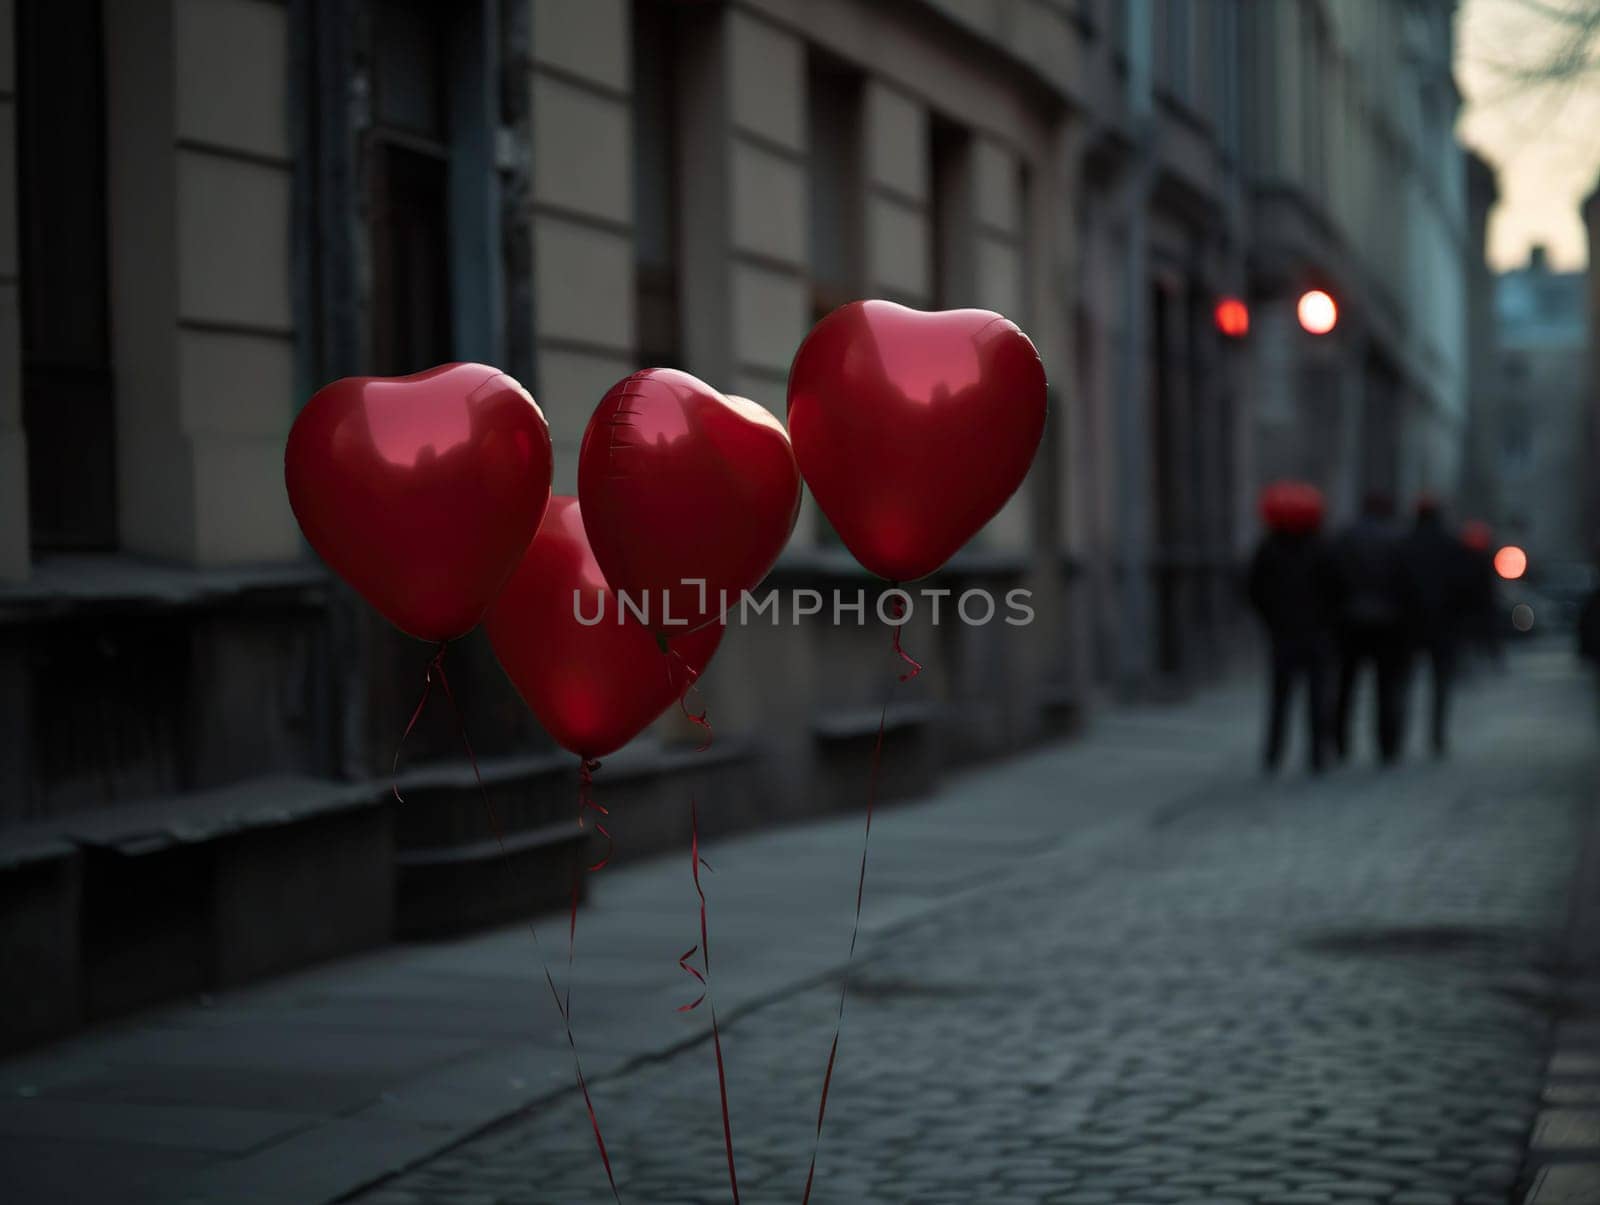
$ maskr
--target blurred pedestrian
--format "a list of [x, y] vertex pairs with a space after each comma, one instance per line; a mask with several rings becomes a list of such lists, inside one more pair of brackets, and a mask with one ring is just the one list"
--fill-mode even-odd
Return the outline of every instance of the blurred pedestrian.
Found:
[[1498, 603], [1498, 578], [1493, 561], [1493, 533], [1488, 524], [1480, 520], [1469, 520], [1461, 526], [1460, 541], [1469, 553], [1472, 571], [1464, 628], [1465, 643], [1476, 647], [1488, 663], [1502, 668], [1500, 637], [1501, 612]]
[[1478, 559], [1454, 532], [1446, 529], [1439, 500], [1427, 494], [1417, 500], [1415, 525], [1407, 541], [1405, 558], [1411, 579], [1415, 647], [1426, 657], [1430, 668], [1430, 737], [1435, 756], [1447, 754], [1449, 705], [1463, 634], [1479, 603]]
[[[1577, 623], [1578, 653], [1588, 663], [1595, 681], [1597, 706], [1600, 706], [1600, 586], [1596, 586], [1586, 596], [1578, 614]], [[1600, 566], [1600, 548], [1595, 553], [1595, 563]]]
[[1405, 727], [1405, 702], [1414, 609], [1411, 584], [1405, 561], [1404, 532], [1394, 523], [1394, 502], [1387, 494], [1373, 493], [1364, 498], [1362, 515], [1333, 541], [1330, 551], [1332, 601], [1339, 665], [1333, 728], [1334, 750], [1341, 761], [1348, 757], [1350, 723], [1358, 674], [1370, 662], [1376, 681], [1376, 732], [1380, 759], [1390, 765], [1401, 756]]
[[1313, 773], [1321, 772], [1325, 758], [1328, 673], [1330, 642], [1327, 607], [1327, 549], [1320, 533], [1323, 514], [1322, 495], [1312, 486], [1298, 482], [1279, 482], [1265, 488], [1261, 498], [1261, 512], [1267, 530], [1252, 559], [1248, 581], [1249, 597], [1268, 631], [1271, 661], [1268, 713], [1263, 762], [1268, 773], [1275, 770], [1282, 759], [1293, 692], [1303, 679], [1306, 696], [1308, 766]]

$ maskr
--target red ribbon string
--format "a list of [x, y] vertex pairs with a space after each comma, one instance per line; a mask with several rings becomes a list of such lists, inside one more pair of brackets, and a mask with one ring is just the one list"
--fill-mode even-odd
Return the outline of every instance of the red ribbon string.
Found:
[[[689, 962], [699, 950], [699, 946], [695, 945], [678, 958], [678, 964], [681, 970], [694, 977], [703, 988], [706, 984], [706, 977], [701, 971]], [[692, 1002], [679, 1006], [676, 1011], [682, 1013], [693, 1011], [705, 1000], [706, 991], [702, 990], [699, 996]]]
[[[719, 1088], [723, 1130], [733, 1205], [739, 1205], [740, 1199], [735, 1160], [725, 1065], [715, 1004], [711, 996], [707, 902], [700, 878], [701, 867], [710, 872], [711, 867], [700, 855], [696, 799], [691, 795], [691, 814], [692, 836], [691, 849], [693, 884], [699, 899], [701, 943], [691, 948], [679, 959], [679, 967], [695, 978], [704, 989], [694, 1001], [679, 1007], [678, 1013], [693, 1011], [704, 1001], [708, 1004], [711, 1020]], [[689, 961], [698, 951], [701, 955], [703, 971], [694, 967]]]
[[[904, 625], [898, 623], [893, 626], [892, 648], [902, 661], [911, 667], [909, 671], [899, 674], [899, 682], [906, 682], [918, 676], [923, 671], [923, 666], [903, 650], [901, 643], [901, 630]], [[898, 621], [905, 612], [905, 605], [901, 598], [895, 597], [892, 601], [891, 616]]]
[[[888, 709], [896, 686], [892, 684], [883, 704], [870, 767], [865, 823], [852, 930], [847, 959], [841, 982], [836, 1024], [821, 1090], [813, 1152], [801, 1204], [808, 1205], [814, 1183], [829, 1092], [840, 1040], [851, 969], [859, 935], [871, 830], [878, 788]], [[893, 650], [914, 668], [897, 677], [903, 683], [921, 672], [922, 666], [909, 657], [900, 647], [900, 628], [897, 624], [894, 630]], [[893, 615], [898, 618], [902, 610], [900, 600], [896, 598]]]
[[[586, 759], [581, 763], [579, 793], [580, 806], [578, 817], [579, 827], [585, 827], [585, 812], [592, 811], [602, 817], [609, 817], [609, 810], [593, 800], [592, 787], [592, 772], [600, 768], [600, 761], [592, 759]], [[606, 851], [599, 861], [587, 866], [587, 871], [594, 872], [606, 868], [614, 850], [614, 839], [602, 820], [595, 820], [593, 826], [595, 831], [606, 839]]]
[[678, 695], [678, 704], [684, 717], [704, 730], [705, 736], [704, 742], [696, 747], [696, 752], [703, 752], [711, 747], [714, 734], [708, 718], [708, 707], [703, 705], [699, 714], [692, 713], [686, 702], [689, 693], [696, 691], [699, 674], [677, 651], [664, 643], [664, 647], [669, 657], [681, 666], [686, 677], [685, 684], [680, 691], [673, 676], [670, 660], [668, 666], [669, 682]]
[[[558, 989], [543, 951], [536, 926], [531, 918], [527, 923], [549, 989], [562, 1020], [573, 1059], [576, 1079], [581, 1092], [614, 1200], [621, 1205], [621, 1200], [595, 1107], [584, 1076], [572, 1026], [570, 998], [572, 964], [574, 955], [576, 911], [580, 880], [575, 878], [569, 932], [568, 987], [565, 999]], [[492, 832], [503, 857], [507, 852], [503, 831], [481, 775], [479, 764], [467, 734], [462, 713], [445, 674], [442, 661], [443, 645], [430, 664], [430, 671], [436, 671], [441, 685], [449, 701], [463, 747], [467, 753]], [[431, 687], [431, 672], [428, 682]]]
[[[700, 868], [711, 869], [699, 853], [697, 802], [691, 794], [691, 848], [693, 883], [699, 899], [701, 942], [687, 950], [678, 960], [679, 967], [697, 980], [703, 989], [695, 1000], [678, 1008], [679, 1013], [694, 1011], [703, 1001], [709, 1005], [718, 1078], [722, 1124], [733, 1205], [739, 1205], [740, 1201], [732, 1134], [725, 1065], [715, 1004], [711, 1000], [707, 903], [700, 879]], [[688, 693], [696, 688], [699, 673], [663, 640], [662, 647], [670, 659], [667, 666], [669, 682], [676, 692], [678, 688], [672, 670], [673, 659], [681, 666], [685, 675], [685, 684], [678, 694], [679, 708], [688, 720], [704, 729], [706, 739], [695, 750], [702, 753], [711, 747], [714, 735], [706, 707], [697, 715], [690, 711], [686, 701]], [[694, 967], [690, 961], [698, 952], [701, 956], [703, 971]]]
[[392, 791], [397, 802], [405, 803], [398, 786], [398, 764], [405, 745], [424, 710], [431, 694], [435, 672], [443, 677], [443, 660], [447, 647], [447, 641], [441, 641], [425, 668], [425, 683], [424, 690], [405, 728], [401, 739], [395, 751], [391, 769]]

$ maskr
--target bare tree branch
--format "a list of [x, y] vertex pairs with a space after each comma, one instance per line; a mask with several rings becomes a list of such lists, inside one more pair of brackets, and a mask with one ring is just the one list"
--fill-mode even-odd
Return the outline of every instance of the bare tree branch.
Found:
[[1515, 4], [1547, 21], [1559, 34], [1553, 45], [1530, 59], [1508, 61], [1503, 59], [1482, 60], [1491, 70], [1514, 83], [1529, 87], [1556, 84], [1586, 83], [1593, 78], [1600, 78], [1600, 0], [1570, 0], [1565, 6], [1549, 0], [1511, 0]]
[[1564, 7], [1550, 3], [1545, 0], [1512, 0], [1518, 5], [1557, 23], [1580, 26], [1591, 20], [1596, 12], [1600, 12], [1600, 0], [1586, 0]]

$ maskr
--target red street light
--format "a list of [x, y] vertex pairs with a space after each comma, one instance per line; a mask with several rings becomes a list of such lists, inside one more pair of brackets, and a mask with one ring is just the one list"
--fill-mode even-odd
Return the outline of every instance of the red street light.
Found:
[[1337, 323], [1338, 317], [1337, 305], [1328, 293], [1318, 288], [1301, 294], [1297, 306], [1297, 316], [1301, 326], [1309, 333], [1322, 336], [1332, 331]]
[[1493, 560], [1495, 570], [1502, 579], [1515, 580], [1522, 577], [1527, 568], [1528, 559], [1523, 549], [1514, 545], [1507, 545], [1497, 551]]
[[1217, 302], [1214, 308], [1214, 321], [1219, 333], [1230, 338], [1243, 338], [1249, 332], [1249, 311], [1245, 302], [1235, 296], [1223, 296]]

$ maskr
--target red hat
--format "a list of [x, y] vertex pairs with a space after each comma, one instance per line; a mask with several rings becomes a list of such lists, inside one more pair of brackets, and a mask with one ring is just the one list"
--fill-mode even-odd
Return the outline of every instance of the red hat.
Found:
[[1268, 484], [1260, 493], [1259, 508], [1264, 523], [1270, 530], [1291, 533], [1310, 533], [1320, 528], [1324, 515], [1324, 501], [1321, 491], [1305, 481], [1283, 480]]

